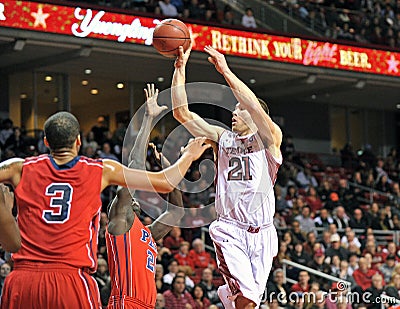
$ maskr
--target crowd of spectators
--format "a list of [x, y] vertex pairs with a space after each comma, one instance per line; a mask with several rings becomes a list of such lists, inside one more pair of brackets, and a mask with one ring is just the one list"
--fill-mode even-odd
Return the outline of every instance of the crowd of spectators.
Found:
[[400, 48], [400, 5], [399, 1], [393, 0], [382, 1], [378, 0], [350, 0], [352, 1], [338, 0], [334, 1], [330, 0], [276, 0], [278, 1], [270, 1], [282, 8], [290, 14], [297, 17], [303, 22], [311, 28], [332, 39], [337, 39], [362, 43], [370, 43], [378, 45], [385, 45], [394, 48]]
[[[279, 252], [274, 261], [262, 308], [347, 308], [379, 308], [374, 304], [364, 304], [362, 295], [379, 295], [383, 292], [400, 300], [400, 247], [394, 238], [378, 239], [374, 230], [400, 230], [399, 154], [393, 148], [385, 158], [375, 156], [370, 146], [355, 154], [350, 144], [344, 146], [341, 152], [341, 167], [324, 167], [316, 155], [297, 153], [292, 140], [288, 135], [281, 146], [284, 162], [279, 171], [275, 188], [276, 200], [276, 212], [274, 223], [278, 230], [279, 240]], [[206, 245], [212, 245], [207, 234], [202, 238], [200, 228], [188, 228], [174, 227], [166, 237], [158, 242], [158, 257], [155, 278], [157, 289], [157, 308], [192, 308], [223, 308], [216, 292], [223, 280], [218, 270], [214, 252], [206, 250]], [[105, 117], [99, 116], [96, 123], [89, 132], [82, 133], [82, 155], [121, 160], [122, 143], [126, 128], [122, 123], [114, 132], [110, 132]], [[12, 120], [3, 120], [0, 136], [2, 160], [16, 156], [24, 157], [47, 152], [38, 138], [27, 137], [23, 129], [13, 127]], [[98, 268], [94, 276], [101, 291], [102, 303], [106, 305], [110, 289], [104, 233], [108, 222], [106, 208], [102, 209], [99, 233]], [[184, 204], [187, 208], [200, 209], [215, 199], [214, 187], [195, 181], [196, 186], [201, 189], [184, 192]], [[344, 296], [346, 292], [338, 284], [294, 267], [287, 267], [283, 273], [283, 258], [336, 277], [351, 283], [351, 292], [360, 296], [359, 301], [348, 302]], [[11, 267], [9, 257], [2, 252], [0, 263], [0, 288]], [[194, 163], [186, 178], [196, 181], [208, 172]], [[202, 216], [197, 213], [195, 222], [187, 222], [180, 226], [207, 225], [207, 215]], [[308, 301], [300, 296], [312, 291], [321, 301]], [[154, 217], [144, 212], [141, 218], [144, 224], [150, 224]], [[340, 296], [336, 302], [322, 296], [334, 292]], [[152, 170], [159, 168], [148, 156], [147, 169]], [[103, 197], [104, 206], [113, 196], [113, 189]], [[297, 282], [292, 285], [285, 282], [284, 275]], [[145, 195], [149, 202], [157, 203], [154, 197]], [[288, 297], [297, 294], [296, 302]], [[154, 139], [155, 144], [162, 144], [161, 140]]]

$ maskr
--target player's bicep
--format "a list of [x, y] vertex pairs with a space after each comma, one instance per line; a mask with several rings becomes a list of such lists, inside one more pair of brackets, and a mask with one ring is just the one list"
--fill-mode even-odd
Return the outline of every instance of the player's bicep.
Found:
[[209, 124], [209, 123], [196, 114], [195, 113], [191, 113], [191, 117], [186, 120], [186, 121], [182, 123], [189, 132], [195, 137], [202, 137], [204, 136], [211, 140], [215, 142], [218, 142], [218, 138], [222, 133], [224, 129], [221, 127], [214, 125]]

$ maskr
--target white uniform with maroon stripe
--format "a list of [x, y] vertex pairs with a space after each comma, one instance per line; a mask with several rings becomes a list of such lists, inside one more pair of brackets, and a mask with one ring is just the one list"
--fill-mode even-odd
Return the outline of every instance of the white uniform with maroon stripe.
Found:
[[260, 140], [257, 135], [252, 135], [241, 137], [231, 131], [224, 131], [219, 140], [218, 161], [218, 170], [216, 186], [216, 197], [215, 206], [219, 219], [210, 225], [210, 234], [214, 242], [218, 259], [219, 268], [229, 287], [229, 292], [233, 297], [240, 294], [259, 305], [261, 297], [265, 289], [267, 281], [272, 265], [272, 260], [278, 250], [278, 239], [273, 223], [273, 218], [275, 210], [275, 199], [273, 187], [275, 182], [278, 169], [282, 162], [282, 158], [275, 158], [269, 151], [259, 144]]

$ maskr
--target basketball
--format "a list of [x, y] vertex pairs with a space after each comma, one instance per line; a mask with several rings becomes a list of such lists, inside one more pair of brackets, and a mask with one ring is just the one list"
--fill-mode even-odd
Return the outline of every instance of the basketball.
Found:
[[156, 50], [162, 55], [171, 58], [175, 58], [179, 53], [179, 46], [183, 46], [185, 52], [189, 46], [191, 42], [190, 33], [186, 25], [182, 22], [176, 19], [165, 19], [159, 24], [155, 27], [153, 35], [153, 45]]

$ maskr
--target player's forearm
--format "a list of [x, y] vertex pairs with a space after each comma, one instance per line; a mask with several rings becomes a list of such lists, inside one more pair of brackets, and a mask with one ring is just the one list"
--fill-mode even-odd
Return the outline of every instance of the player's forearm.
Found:
[[166, 182], [170, 185], [170, 190], [167, 192], [169, 192], [176, 188], [177, 186], [184, 177], [187, 171], [191, 165], [193, 161], [193, 157], [188, 153], [184, 153], [174, 164], [159, 173], [163, 173]]
[[16, 252], [20, 249], [21, 245], [21, 239], [19, 229], [15, 220], [11, 213], [6, 215], [8, 216], [2, 218], [0, 225], [0, 243], [5, 250], [9, 252], [15, 253]]
[[139, 131], [134, 145], [131, 151], [130, 157], [130, 161], [128, 165], [131, 168], [141, 169], [144, 170], [145, 168], [146, 157], [147, 151], [147, 147], [149, 140], [152, 124], [153, 117], [149, 115], [145, 114], [143, 120], [142, 125]]
[[222, 74], [228, 84], [232, 90], [237, 100], [242, 104], [245, 109], [249, 110], [249, 113], [253, 108], [254, 110], [254, 103], [255, 103], [259, 102], [256, 96], [245, 83], [240, 80], [230, 69], [226, 69]]
[[185, 86], [185, 67], [181, 67], [175, 69], [172, 81], [171, 89], [171, 93], [173, 113], [174, 118], [180, 122], [183, 123], [189, 120], [190, 114]]

